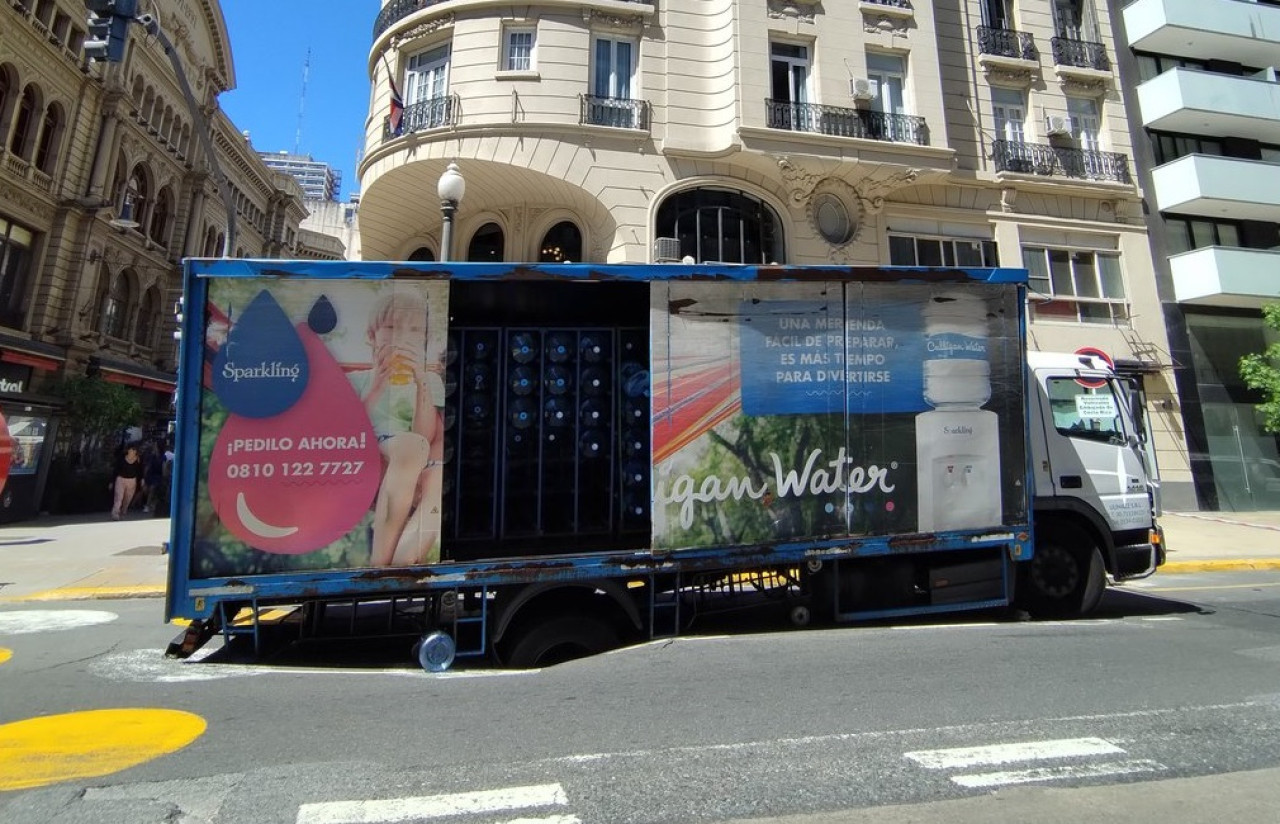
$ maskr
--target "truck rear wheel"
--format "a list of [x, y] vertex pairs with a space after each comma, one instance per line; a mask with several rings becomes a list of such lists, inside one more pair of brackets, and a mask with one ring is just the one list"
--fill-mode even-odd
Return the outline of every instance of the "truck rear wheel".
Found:
[[580, 613], [556, 616], [530, 626], [511, 642], [505, 657], [508, 666], [520, 669], [544, 667], [595, 654], [617, 647], [620, 643], [616, 629], [606, 620], [596, 615]]
[[1100, 550], [1086, 532], [1075, 525], [1063, 523], [1052, 523], [1040, 528], [1032, 560], [1023, 567], [1021, 579], [1018, 583], [1018, 593], [1024, 600], [1023, 606], [1036, 617], [1070, 617], [1086, 615], [1096, 609], [1105, 591], [1105, 567]]

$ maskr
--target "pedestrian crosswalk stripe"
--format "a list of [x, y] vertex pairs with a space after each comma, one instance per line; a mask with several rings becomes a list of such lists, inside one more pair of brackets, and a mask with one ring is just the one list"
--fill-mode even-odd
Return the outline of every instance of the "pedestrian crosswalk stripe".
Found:
[[905, 753], [905, 757], [928, 769], [952, 769], [986, 764], [994, 765], [1044, 759], [1121, 754], [1124, 750], [1101, 738], [1076, 738], [1003, 744], [973, 747], [918, 751]]
[[[296, 820], [297, 824], [384, 824], [441, 817], [510, 811], [552, 806], [563, 806], [567, 804], [567, 798], [560, 784], [546, 784], [473, 792], [379, 800], [362, 800], [304, 804], [300, 807]], [[571, 824], [566, 820], [561, 824]]]
[[1142, 760], [1124, 761], [1031, 768], [1022, 770], [951, 776], [951, 782], [967, 788], [986, 788], [1009, 785], [1073, 779], [1105, 777], [1162, 771], [1165, 767], [1157, 762]]

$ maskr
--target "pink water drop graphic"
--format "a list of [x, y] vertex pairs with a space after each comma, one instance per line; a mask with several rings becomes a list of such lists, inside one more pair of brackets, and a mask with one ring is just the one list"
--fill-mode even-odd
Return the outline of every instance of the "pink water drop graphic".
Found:
[[296, 403], [280, 414], [262, 419], [231, 414], [218, 436], [210, 460], [208, 481], [210, 498], [224, 526], [239, 539], [261, 551], [280, 554], [301, 554], [325, 547], [351, 530], [365, 515], [377, 493], [381, 474], [379, 448], [365, 408], [344, 372], [318, 336], [304, 323], [296, 327], [309, 364], [309, 382]]

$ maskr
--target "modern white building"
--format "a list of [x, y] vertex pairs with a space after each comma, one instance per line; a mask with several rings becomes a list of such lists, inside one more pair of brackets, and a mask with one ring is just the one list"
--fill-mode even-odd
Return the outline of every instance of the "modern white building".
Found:
[[1172, 344], [1178, 403], [1182, 411], [1197, 500], [1202, 508], [1228, 510], [1273, 509], [1280, 505], [1280, 453], [1276, 436], [1263, 431], [1255, 407], [1262, 397], [1245, 387], [1237, 369], [1241, 355], [1262, 351], [1276, 336], [1260, 319], [1263, 303], [1280, 301], [1280, 81], [1280, 3], [1275, 0], [1135, 0], [1113, 14], [1122, 33], [1121, 70], [1134, 133], [1135, 158], [1144, 190], [1159, 290]]
[[[664, 0], [546, 0], [512, 7], [478, 0], [385, 0], [374, 24], [367, 67], [373, 86], [360, 179], [359, 232], [363, 259], [436, 259], [442, 256], [442, 217], [435, 186], [449, 162], [456, 161], [467, 183], [455, 220], [454, 257], [480, 261], [699, 262], [1027, 266], [1031, 271], [1030, 337], [1043, 350], [1101, 349], [1140, 378], [1150, 401], [1153, 438], [1167, 489], [1192, 488], [1168, 345], [1143, 214], [1143, 194], [1133, 176], [1126, 104], [1116, 69], [1112, 21], [1103, 0], [960, 0], [945, 4], [899, 0], [703, 0], [694, 4]], [[398, 124], [390, 120], [393, 85], [405, 103]]]
[[341, 171], [322, 161], [317, 161], [309, 155], [281, 152], [259, 152], [262, 161], [269, 168], [289, 174], [297, 180], [307, 200], [337, 200], [341, 187]]

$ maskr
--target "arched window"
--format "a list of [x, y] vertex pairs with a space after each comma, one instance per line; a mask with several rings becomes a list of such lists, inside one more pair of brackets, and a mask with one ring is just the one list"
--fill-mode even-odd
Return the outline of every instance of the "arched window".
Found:
[[[7, 134], [6, 130], [10, 122], [10, 108], [13, 102], [13, 91], [15, 87], [15, 81], [10, 67], [6, 65], [0, 65], [0, 142]], [[1, 141], [0, 145], [5, 145]]]
[[151, 288], [143, 295], [138, 313], [134, 337], [134, 342], [140, 346], [149, 347], [154, 346], [153, 335], [159, 324], [159, 298], [156, 288]]
[[140, 164], [135, 166], [129, 178], [120, 214], [122, 221], [130, 219], [141, 226], [145, 226], [149, 215], [150, 203], [150, 185], [144, 167]]
[[50, 104], [46, 109], [40, 131], [39, 140], [34, 160], [36, 167], [41, 171], [52, 176], [57, 158], [57, 148], [62, 138], [63, 121], [61, 108], [55, 104]]
[[502, 262], [504, 258], [505, 235], [501, 227], [496, 223], [490, 222], [482, 226], [472, 237], [468, 247], [467, 261], [476, 262]]
[[166, 187], [157, 196], [155, 206], [152, 212], [148, 233], [148, 237], [155, 242], [164, 246], [167, 242], [169, 227], [172, 216], [172, 198], [169, 191]]
[[562, 221], [553, 226], [545, 235], [539, 247], [538, 261], [556, 263], [569, 261], [576, 262], [582, 262], [582, 238], [581, 231], [574, 223], [567, 221]]
[[29, 160], [32, 147], [34, 143], [34, 133], [36, 126], [37, 96], [35, 88], [28, 85], [24, 90], [18, 106], [10, 147], [11, 153], [24, 160]]
[[108, 286], [101, 295], [99, 324], [98, 331], [110, 338], [124, 339], [132, 300], [130, 278], [127, 271], [122, 271], [112, 276], [104, 266], [101, 274], [109, 279]]
[[657, 213], [657, 238], [678, 238], [679, 259], [690, 256], [698, 263], [715, 262], [758, 264], [785, 262], [786, 256], [780, 220], [772, 208], [758, 199], [743, 192], [720, 189], [700, 188], [675, 193], [664, 200]]
[[204, 243], [202, 249], [201, 256], [208, 258], [218, 256], [219, 252], [216, 229], [213, 227], [209, 227], [206, 233]]
[[27, 304], [26, 300], [32, 265], [33, 231], [8, 220], [0, 214], [0, 261], [4, 262], [0, 269], [0, 325], [17, 329], [24, 329]]
[[434, 252], [430, 247], [422, 246], [414, 250], [410, 255], [408, 260], [413, 261], [435, 261], [436, 257]]

